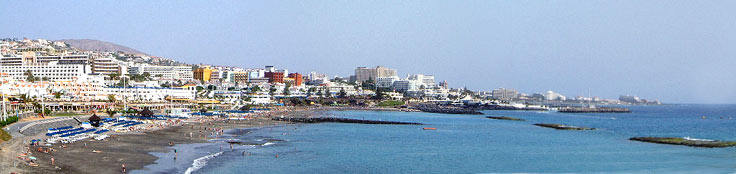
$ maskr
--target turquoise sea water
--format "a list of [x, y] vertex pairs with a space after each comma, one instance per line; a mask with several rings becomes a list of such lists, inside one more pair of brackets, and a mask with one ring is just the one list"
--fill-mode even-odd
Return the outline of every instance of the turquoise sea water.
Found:
[[[485, 115], [457, 115], [421, 113], [358, 111], [329, 111], [331, 116], [383, 120], [420, 122], [428, 125], [373, 125], [332, 123], [291, 125], [266, 128], [231, 131], [231, 137], [266, 146], [238, 146], [233, 150], [220, 141], [207, 146], [198, 147], [199, 156], [223, 152], [217, 156], [200, 160], [207, 162], [192, 173], [736, 173], [736, 148], [702, 148], [634, 142], [627, 139], [636, 136], [673, 136], [736, 141], [736, 118], [736, 105], [669, 105], [665, 106], [633, 106], [630, 114], [568, 114], [553, 112], [513, 111], [484, 111]], [[558, 123], [599, 128], [594, 131], [567, 131], [536, 127], [532, 123]], [[193, 165], [189, 160], [175, 169], [160, 170], [161, 173], [182, 173]], [[526, 119], [524, 122], [486, 119], [488, 115], [509, 116]], [[422, 130], [421, 127], [434, 127], [438, 130]], [[243, 151], [249, 152], [252, 156], [243, 156]]]

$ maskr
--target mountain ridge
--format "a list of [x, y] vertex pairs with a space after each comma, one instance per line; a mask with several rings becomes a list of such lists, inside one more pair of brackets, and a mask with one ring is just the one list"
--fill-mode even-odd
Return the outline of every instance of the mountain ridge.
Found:
[[120, 51], [131, 54], [139, 54], [148, 55], [148, 54], [129, 47], [109, 42], [105, 41], [90, 39], [61, 39], [63, 40], [58, 40], [66, 43], [75, 48], [82, 50], [95, 51], [95, 50], [104, 51], [113, 51], [115, 52]]

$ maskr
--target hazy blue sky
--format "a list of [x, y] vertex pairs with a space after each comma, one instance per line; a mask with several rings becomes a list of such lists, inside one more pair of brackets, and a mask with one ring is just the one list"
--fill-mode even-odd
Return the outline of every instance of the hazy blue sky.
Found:
[[355, 67], [382, 65], [397, 69], [401, 76], [411, 73], [433, 74], [439, 80], [447, 80], [453, 88], [465, 86], [475, 90], [488, 90], [499, 87], [514, 88], [526, 93], [557, 91], [568, 96], [589, 95], [614, 98], [621, 94], [633, 94], [645, 98], [658, 98], [666, 102], [691, 103], [736, 103], [736, 1], [596, 1], [592, 0], [542, 1], [359, 1], [59, 1], [1, 1], [0, 6], [0, 37], [19, 37], [56, 39], [79, 38], [97, 39], [125, 45], [153, 55], [172, 58], [189, 63], [204, 63], [250, 67], [273, 65], [296, 72], [318, 71], [332, 75], [347, 76], [352, 74]]

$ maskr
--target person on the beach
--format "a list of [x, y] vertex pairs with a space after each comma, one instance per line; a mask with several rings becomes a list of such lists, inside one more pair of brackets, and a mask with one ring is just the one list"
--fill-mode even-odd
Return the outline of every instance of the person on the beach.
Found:
[[55, 160], [53, 156], [49, 159], [51, 160], [51, 164], [52, 166], [55, 165]]
[[126, 173], [126, 168], [124, 162], [122, 165], [122, 173]]

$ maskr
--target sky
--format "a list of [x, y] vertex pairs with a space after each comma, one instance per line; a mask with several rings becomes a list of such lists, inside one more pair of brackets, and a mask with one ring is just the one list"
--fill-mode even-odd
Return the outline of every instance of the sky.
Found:
[[473, 90], [491, 90], [495, 88], [512, 88], [528, 94], [551, 90], [569, 96], [594, 96], [613, 98], [628, 94], [670, 103], [736, 103], [736, 9], [736, 1], [623, 0], [615, 1], [581, 0], [547, 1], [428, 1], [358, 1], [354, 0], [284, 1], [154, 1], [142, 0], [120, 1], [1, 1], [0, 5], [0, 38], [95, 39], [123, 45], [157, 56], [170, 58], [188, 63], [202, 63], [256, 68], [270, 65], [305, 74], [313, 71], [345, 77], [353, 74], [355, 67], [381, 65], [396, 69], [402, 78], [411, 73], [435, 75], [438, 81], [447, 80], [451, 87], [466, 87]]

